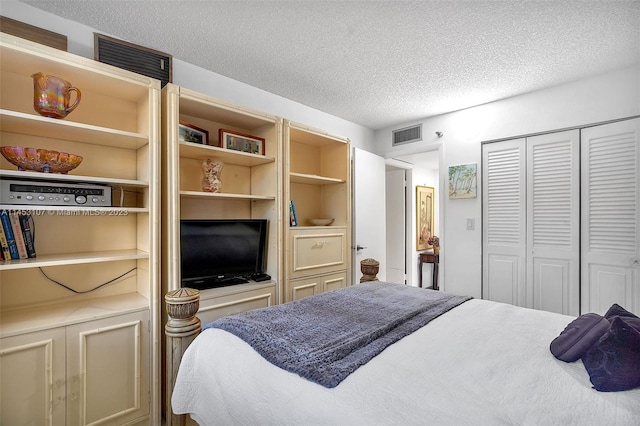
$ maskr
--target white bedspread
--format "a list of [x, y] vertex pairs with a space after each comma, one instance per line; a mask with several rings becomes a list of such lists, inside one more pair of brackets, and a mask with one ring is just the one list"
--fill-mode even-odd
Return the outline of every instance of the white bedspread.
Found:
[[354, 372], [335, 388], [328, 389], [273, 366], [237, 337], [218, 329], [208, 329], [198, 336], [184, 354], [172, 400], [174, 413], [188, 413], [201, 425], [412, 425], [640, 425], [640, 389], [625, 392], [603, 393], [593, 390], [581, 361], [569, 364], [556, 360], [549, 350], [549, 344], [573, 318], [566, 316], [481, 300], [471, 300], [434, 320], [424, 327], [389, 347], [371, 361]]

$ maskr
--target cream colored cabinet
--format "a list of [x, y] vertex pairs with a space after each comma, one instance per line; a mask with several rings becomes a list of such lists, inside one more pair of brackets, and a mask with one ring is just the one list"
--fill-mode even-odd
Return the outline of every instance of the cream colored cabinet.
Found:
[[[283, 288], [284, 302], [350, 285], [351, 207], [350, 166], [350, 144], [348, 139], [332, 135], [325, 132], [285, 120], [284, 125], [284, 154], [285, 184], [284, 204], [285, 216], [285, 275]], [[314, 226], [311, 219], [334, 219], [330, 226]], [[292, 224], [291, 200], [295, 211], [296, 223]]]
[[302, 298], [345, 287], [347, 286], [347, 272], [339, 272], [337, 273], [333, 273], [321, 275], [315, 275], [291, 281], [290, 286], [290, 290], [291, 300], [298, 300]]
[[0, 418], [2, 424], [12, 425], [27, 424], [57, 425], [122, 424], [148, 416], [150, 407], [149, 401], [150, 387], [148, 362], [149, 352], [149, 310], [37, 332], [5, 338], [0, 341], [0, 358], [2, 401]]
[[[65, 424], [57, 422], [59, 381], [64, 382], [66, 405], [71, 403], [67, 391], [70, 377], [76, 377], [88, 386], [86, 373], [102, 366], [110, 372], [108, 381], [87, 388], [85, 417], [67, 416], [67, 424], [89, 423], [106, 416], [110, 425], [137, 421], [160, 424], [159, 318], [159, 243], [160, 83], [156, 80], [1, 33], [0, 38], [0, 128], [2, 145], [39, 148], [77, 154], [84, 158], [78, 167], [65, 174], [20, 171], [4, 158], [0, 158], [0, 179], [5, 189], [18, 184], [53, 187], [56, 194], [63, 194], [70, 189], [84, 191], [87, 185], [95, 185], [105, 194], [111, 194], [111, 203], [95, 207], [90, 196], [83, 205], [81, 197], [62, 205], [49, 200], [36, 204], [26, 198], [3, 199], [0, 209], [31, 215], [34, 230], [36, 258], [0, 261], [0, 336], [5, 357], [9, 341], [32, 341], [31, 355], [20, 362], [35, 374], [26, 374], [18, 389], [39, 389], [33, 398], [40, 399], [42, 391], [50, 401], [52, 424]], [[146, 319], [134, 346], [126, 333], [112, 333], [94, 349], [95, 337], [87, 337], [90, 350], [82, 356], [88, 370], [81, 376], [70, 374], [68, 361], [64, 374], [55, 369], [44, 371], [54, 388], [44, 390], [41, 378], [34, 373], [49, 361], [58, 365], [60, 330], [65, 330], [65, 344], [70, 342], [68, 332], [105, 319], [120, 321], [132, 313]], [[39, 72], [62, 78], [81, 91], [81, 103], [64, 120], [40, 116], [33, 108], [34, 87], [32, 75]], [[123, 358], [136, 359], [137, 385], [130, 387], [130, 376], [110, 369], [119, 367]], [[3, 417], [9, 405], [23, 400], [19, 392], [4, 392], [7, 369], [3, 367], [1, 404]], [[126, 399], [96, 410], [100, 395], [117, 395], [127, 391]], [[118, 351], [118, 355], [106, 358], [107, 351]], [[128, 405], [132, 398], [136, 400], [136, 409]], [[77, 352], [66, 352], [67, 358]]]
[[225, 287], [213, 292], [204, 292], [205, 296], [200, 298], [200, 307], [197, 315], [203, 326], [211, 322], [224, 316], [261, 308], [265, 308], [277, 304], [276, 292], [276, 288], [273, 283], [261, 284], [248, 283], [230, 287]]
[[30, 424], [37, 425], [65, 425], [66, 414], [65, 330], [63, 327], [42, 331], [22, 334], [0, 339], [0, 370], [2, 374], [0, 381], [0, 423], [10, 425]]
[[318, 274], [347, 269], [348, 240], [347, 227], [343, 226], [319, 227], [294, 229], [290, 229], [290, 239], [291, 253], [290, 270], [292, 279]]
[[[168, 84], [162, 89], [163, 121], [163, 283], [165, 292], [179, 289], [181, 282], [180, 219], [267, 219], [268, 225], [266, 272], [272, 279], [265, 282], [250, 282], [245, 284], [201, 290], [202, 307], [207, 306], [205, 301], [211, 300], [214, 305], [220, 301], [236, 308], [231, 309], [215, 308], [216, 314], [203, 314], [203, 324], [206, 319], [218, 317], [223, 314], [250, 309], [257, 305], [245, 302], [246, 293], [256, 291], [261, 294], [265, 291], [270, 295], [270, 303], [277, 299], [277, 287], [282, 262], [281, 258], [280, 227], [281, 219], [280, 204], [282, 181], [281, 165], [282, 135], [282, 122], [280, 118], [204, 95], [172, 84]], [[231, 149], [220, 141], [221, 130], [240, 135], [248, 135], [264, 140], [261, 152], [247, 152]], [[221, 186], [220, 192], [208, 192], [203, 189], [204, 174], [202, 164], [207, 159], [224, 163], [219, 178]], [[200, 134], [208, 133], [208, 140], [187, 141], [180, 137], [180, 125], [186, 125], [200, 130]]]

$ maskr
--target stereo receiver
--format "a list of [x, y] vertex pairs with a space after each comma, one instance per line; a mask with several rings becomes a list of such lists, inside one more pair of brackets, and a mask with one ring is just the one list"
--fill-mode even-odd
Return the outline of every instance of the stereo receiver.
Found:
[[0, 204], [55, 206], [62, 206], [111, 207], [111, 187], [100, 185], [82, 183], [46, 182], [4, 179], [0, 180]]

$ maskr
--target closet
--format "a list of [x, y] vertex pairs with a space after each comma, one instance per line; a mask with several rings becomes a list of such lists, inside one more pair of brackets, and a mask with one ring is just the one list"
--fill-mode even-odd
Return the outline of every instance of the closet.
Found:
[[483, 298], [515, 305], [573, 315], [589, 312], [603, 313], [613, 302], [633, 311], [640, 311], [640, 205], [640, 149], [639, 145], [640, 119], [636, 118], [607, 124], [484, 144], [482, 149], [483, 179]]

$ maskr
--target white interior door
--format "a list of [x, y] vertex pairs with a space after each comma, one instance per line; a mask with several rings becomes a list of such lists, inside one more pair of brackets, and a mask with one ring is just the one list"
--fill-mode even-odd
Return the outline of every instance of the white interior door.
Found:
[[582, 176], [582, 243], [582, 268], [581, 313], [591, 312], [604, 313], [614, 302], [633, 312], [640, 311], [640, 139], [640, 118], [583, 129], [581, 134]]
[[405, 169], [396, 170], [386, 171], [386, 272], [386, 281], [396, 283], [401, 283], [406, 284], [406, 255], [407, 251], [406, 236], [407, 233], [405, 215], [406, 203]]
[[385, 203], [385, 163], [384, 158], [374, 154], [354, 147], [352, 156], [353, 162], [352, 168], [353, 174], [353, 234], [352, 238], [353, 262], [353, 284], [359, 283], [362, 276], [360, 263], [363, 259], [372, 258], [380, 262], [380, 269], [377, 276], [382, 281], [386, 281], [386, 239], [385, 228], [386, 224]]
[[579, 315], [580, 269], [580, 230], [579, 130], [569, 130], [530, 137], [526, 139], [527, 153], [527, 238], [527, 286], [526, 306], [532, 308], [575, 316]]
[[526, 294], [525, 289], [526, 269], [526, 185], [525, 140], [521, 138], [513, 140], [488, 144], [483, 146], [483, 232], [483, 280], [482, 297], [485, 299], [522, 306], [526, 306]]

